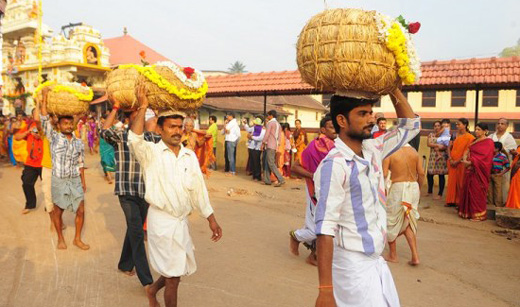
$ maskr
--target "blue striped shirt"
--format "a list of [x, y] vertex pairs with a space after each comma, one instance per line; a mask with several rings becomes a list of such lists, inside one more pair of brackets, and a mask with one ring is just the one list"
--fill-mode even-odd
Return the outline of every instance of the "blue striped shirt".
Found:
[[363, 141], [363, 157], [358, 156], [338, 137], [335, 141], [335, 147], [320, 164], [314, 176], [316, 195], [318, 200], [315, 217], [317, 235], [329, 235], [335, 237], [335, 243], [346, 250], [360, 252], [369, 255], [381, 255], [386, 241], [386, 199], [383, 174], [382, 160], [395, 152], [415, 137], [420, 131], [420, 118], [413, 119], [400, 119], [397, 129], [392, 130], [377, 138]]

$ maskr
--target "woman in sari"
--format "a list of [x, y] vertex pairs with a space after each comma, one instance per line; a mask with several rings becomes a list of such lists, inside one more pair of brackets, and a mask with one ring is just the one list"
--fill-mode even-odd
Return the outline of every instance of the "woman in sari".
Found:
[[482, 221], [486, 220], [487, 196], [494, 154], [494, 143], [491, 139], [487, 137], [488, 127], [486, 123], [477, 123], [475, 130], [476, 139], [473, 141], [464, 155], [461, 163], [466, 167], [465, 172], [465, 177], [461, 197], [459, 204], [459, 215], [461, 218], [470, 219], [473, 221]]
[[295, 127], [296, 127], [293, 133], [293, 137], [295, 145], [296, 151], [294, 159], [295, 162], [301, 160], [301, 156], [303, 151], [304, 151], [308, 144], [308, 142], [307, 135], [305, 130], [301, 128], [301, 122], [298, 118], [295, 122]]
[[[116, 167], [114, 147], [108, 143], [102, 138], [100, 138], [100, 144], [99, 151], [100, 153], [101, 163], [105, 177], [109, 184], [113, 183], [112, 177], [112, 173], [116, 171], [115, 167]], [[104, 124], [104, 120], [107, 120], [104, 117], [100, 124]], [[116, 129], [113, 125], [110, 129]]]
[[462, 163], [463, 156], [466, 151], [475, 137], [468, 132], [469, 121], [465, 118], [460, 118], [456, 123], [458, 131], [457, 136], [453, 142], [449, 152], [448, 169], [448, 182], [446, 200], [446, 207], [456, 207], [460, 200], [465, 173], [465, 167]]
[[[27, 147], [27, 142], [25, 139], [17, 140], [13, 137], [12, 140], [12, 149], [13, 155], [18, 165], [24, 164], [28, 156]], [[17, 122], [13, 125], [12, 134], [13, 136], [17, 133], [25, 133], [28, 129], [28, 125], [26, 121], [20, 118], [19, 118]]]
[[204, 131], [194, 130], [194, 122], [191, 117], [187, 117], [184, 123], [184, 132], [181, 141], [185, 147], [194, 151], [196, 155], [199, 162], [199, 165], [203, 174], [209, 175], [208, 166], [213, 163], [216, 159], [213, 153], [213, 140], [211, 135], [207, 135]]
[[520, 209], [520, 145], [516, 150], [516, 152], [513, 152], [514, 156], [513, 163], [512, 161], [511, 167], [512, 171], [511, 172], [511, 179], [510, 188], [507, 199], [506, 203], [506, 207], [514, 209]]
[[291, 174], [292, 155], [294, 146], [294, 142], [292, 134], [290, 129], [290, 125], [287, 123], [282, 123], [281, 126], [283, 130], [283, 135], [285, 139], [284, 151], [282, 173], [285, 178], [290, 178]]

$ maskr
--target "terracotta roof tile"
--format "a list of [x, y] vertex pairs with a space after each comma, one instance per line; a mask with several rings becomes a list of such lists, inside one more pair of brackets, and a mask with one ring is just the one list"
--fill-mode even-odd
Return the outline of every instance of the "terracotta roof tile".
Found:
[[[249, 112], [255, 114], [263, 114], [264, 110], [263, 101], [264, 101], [262, 96], [256, 96], [242, 97], [232, 96], [230, 97], [210, 97], [205, 100], [203, 107], [206, 107], [218, 110], [225, 111], [242, 111]], [[268, 98], [267, 105], [267, 111], [274, 109], [279, 113], [283, 115], [287, 115], [292, 114], [282, 110], [281, 106], [273, 104]]]
[[139, 54], [141, 51], [145, 51], [146, 57], [146, 61], [152, 64], [161, 61], [170, 61], [169, 59], [129, 35], [125, 35], [119, 37], [104, 39], [104, 45], [110, 49], [110, 65], [129, 64], [141, 64], [141, 58]]

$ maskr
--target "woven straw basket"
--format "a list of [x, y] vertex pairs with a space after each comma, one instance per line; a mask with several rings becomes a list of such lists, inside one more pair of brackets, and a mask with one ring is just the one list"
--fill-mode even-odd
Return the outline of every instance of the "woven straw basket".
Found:
[[[47, 111], [52, 114], [59, 116], [68, 116], [81, 115], [87, 113], [89, 109], [89, 102], [80, 100], [73, 94], [68, 92], [53, 92], [52, 90], [48, 92], [47, 101]], [[37, 93], [37, 98], [41, 100], [42, 99], [42, 95], [41, 91]], [[82, 94], [87, 94], [89, 90], [85, 89]], [[51, 84], [50, 89], [54, 88]], [[77, 86], [76, 89], [80, 89]]]
[[[197, 109], [201, 107], [203, 102], [204, 98], [196, 100], [185, 100], [181, 99], [175, 95], [168, 92], [157, 85], [141, 74], [135, 68], [119, 68], [109, 73], [107, 77], [107, 92], [120, 102], [123, 109], [135, 109], [138, 105], [136, 94], [136, 87], [144, 83], [146, 89], [150, 107], [155, 110], [179, 110], [188, 111]], [[182, 83], [169, 68], [162, 66], [156, 66], [155, 71], [171, 83], [178, 88], [182, 88], [189, 91], [196, 92]]]
[[145, 77], [140, 74], [136, 69], [132, 68], [119, 68], [112, 71], [107, 75], [106, 84], [107, 92], [112, 95], [115, 99], [119, 101], [122, 109], [129, 110], [135, 109], [138, 107], [136, 95], [136, 87], [143, 82]]
[[398, 74], [398, 69], [394, 55], [378, 37], [379, 33], [375, 20], [375, 11], [365, 11], [358, 9], [334, 9], [325, 11], [315, 16], [309, 21], [300, 34], [297, 45], [297, 63], [303, 80], [318, 89], [328, 91], [355, 92], [357, 96], [372, 98], [376, 95], [385, 95], [395, 89], [400, 81]]

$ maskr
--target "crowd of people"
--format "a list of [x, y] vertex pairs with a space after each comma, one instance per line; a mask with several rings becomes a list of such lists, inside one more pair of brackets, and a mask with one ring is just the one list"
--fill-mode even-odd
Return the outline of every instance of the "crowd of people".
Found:
[[[208, 219], [213, 242], [222, 238], [222, 230], [215, 219], [204, 182], [204, 176], [217, 169], [216, 157], [218, 133], [224, 136], [225, 171], [229, 177], [237, 174], [236, 156], [242, 128], [246, 133], [248, 154], [246, 172], [256, 181], [279, 188], [290, 178], [304, 179], [306, 188], [305, 220], [303, 227], [289, 233], [291, 253], [298, 255], [300, 243], [309, 249], [307, 263], [318, 266], [320, 277], [320, 301], [334, 300], [348, 303], [355, 299], [376, 304], [383, 300], [394, 306], [399, 302], [389, 269], [380, 257], [387, 241], [390, 252], [383, 258], [389, 262], [397, 262], [396, 239], [403, 234], [411, 250], [410, 265], [420, 265], [416, 240], [418, 209], [424, 178], [427, 182], [427, 195], [437, 200], [443, 197], [447, 176], [446, 206], [457, 207], [460, 217], [475, 220], [486, 220], [486, 206], [520, 208], [520, 157], [515, 140], [507, 130], [509, 121], [500, 118], [492, 135], [486, 123], [477, 123], [474, 133], [470, 133], [468, 120], [463, 118], [456, 121], [457, 131], [450, 131], [450, 120], [437, 121], [427, 141], [431, 153], [425, 170], [417, 150], [420, 121], [398, 89], [391, 96], [399, 118], [389, 129], [383, 114], [371, 114], [375, 101], [332, 96], [330, 113], [321, 120], [318, 136], [310, 140], [300, 120], [296, 120], [294, 130], [286, 123], [278, 123], [276, 110], [269, 111], [265, 119], [261, 116], [239, 122], [232, 114], [226, 116], [225, 125], [219, 130], [216, 116], [210, 116], [207, 131], [200, 130], [196, 115], [173, 111], [147, 115], [145, 88], [137, 91], [141, 107], [133, 112], [121, 112], [118, 102], [111, 97], [113, 108], [98, 118], [95, 114], [79, 117], [49, 115], [46, 108], [46, 90], [31, 115], [2, 119], [2, 144], [0, 153], [14, 165], [23, 166], [22, 185], [26, 200], [23, 214], [36, 208], [35, 182], [41, 177], [45, 207], [58, 238], [57, 249], [67, 249], [63, 233], [62, 215], [66, 210], [75, 213], [76, 232], [72, 243], [84, 251], [91, 247], [81, 239], [85, 210], [84, 196], [87, 186], [85, 174], [85, 147], [91, 155], [99, 154], [101, 167], [108, 183], [113, 185], [127, 223], [118, 269], [128, 275], [137, 275], [152, 306], [157, 306], [156, 293], [164, 286], [167, 306], [174, 306], [180, 277], [194, 273], [196, 265], [186, 218], [194, 208]], [[153, 280], [150, 267], [162, 275], [157, 281]], [[433, 193], [435, 176], [438, 176], [438, 193]], [[148, 238], [148, 258], [144, 246], [145, 230]], [[381, 286], [389, 291], [381, 294]]]
[[516, 176], [520, 165], [518, 161], [519, 149], [514, 138], [507, 130], [509, 123], [504, 117], [498, 120], [494, 133], [490, 134], [490, 129], [487, 123], [476, 123], [474, 134], [469, 131], [469, 121], [465, 118], [461, 118], [456, 121], [456, 131], [450, 132], [450, 120], [435, 121], [433, 132], [429, 135], [427, 144], [430, 149], [427, 171], [428, 187], [427, 197], [433, 195], [434, 177], [438, 176], [439, 191], [432, 198], [441, 200], [446, 183], [445, 176], [448, 175], [446, 199], [446, 206], [458, 208], [459, 216], [476, 221], [481, 221], [487, 219], [487, 206], [516, 208], [520, 208], [519, 197], [520, 188]]

